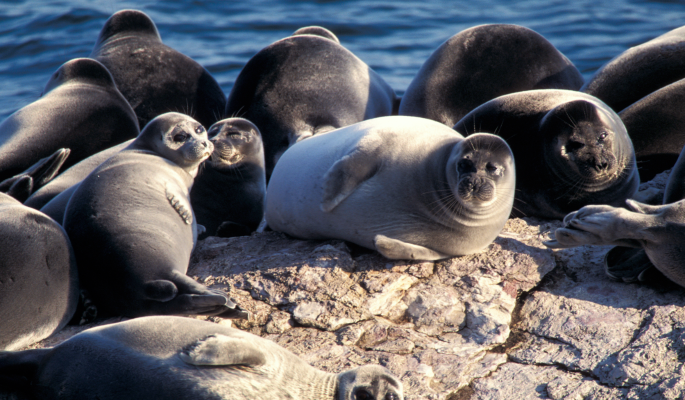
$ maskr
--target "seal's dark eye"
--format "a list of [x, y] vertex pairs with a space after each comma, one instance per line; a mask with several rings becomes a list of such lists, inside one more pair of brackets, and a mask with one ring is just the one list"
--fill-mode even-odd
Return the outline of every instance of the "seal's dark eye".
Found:
[[499, 167], [494, 164], [490, 163], [489, 162], [486, 166], [486, 171], [487, 169], [488, 173], [494, 174], [498, 174]]
[[204, 127], [203, 126], [199, 126], [195, 129], [195, 133], [200, 134], [205, 131]]
[[600, 142], [604, 140], [608, 135], [609, 134], [605, 131], [602, 131], [600, 134], [598, 139]]
[[359, 389], [354, 392], [354, 395], [353, 400], [373, 400], [373, 397], [371, 393], [364, 389]]
[[387, 393], [384, 399], [385, 400], [398, 400], [398, 396], [396, 394], [392, 393]]
[[186, 135], [181, 133], [177, 133], [179, 134], [175, 134], [173, 137], [174, 142], [181, 142], [185, 141], [186, 137]]
[[457, 164], [457, 172], [461, 174], [467, 173], [471, 173], [476, 171], [476, 168], [474, 164], [471, 160], [465, 159], [461, 159]]

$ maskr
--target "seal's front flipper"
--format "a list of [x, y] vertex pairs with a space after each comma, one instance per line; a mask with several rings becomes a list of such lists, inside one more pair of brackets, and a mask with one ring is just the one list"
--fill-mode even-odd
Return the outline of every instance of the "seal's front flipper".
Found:
[[166, 302], [171, 300], [176, 297], [178, 293], [178, 289], [176, 285], [172, 282], [168, 280], [157, 280], [145, 282], [144, 287], [144, 294], [146, 299], [156, 301], [162, 302]]
[[52, 349], [34, 349], [14, 352], [9, 351], [5, 352], [0, 352], [0, 393], [7, 391], [14, 391], [26, 388], [34, 381], [39, 368], [44, 358], [50, 353]]
[[201, 366], [222, 366], [241, 365], [255, 367], [265, 364], [267, 358], [264, 350], [258, 347], [249, 340], [239, 338], [235, 338], [219, 334], [215, 334], [207, 337], [189, 346], [178, 355], [186, 364]]
[[395, 239], [389, 238], [383, 235], [376, 235], [374, 239], [374, 244], [378, 252], [387, 258], [392, 259], [430, 260], [437, 260], [450, 257], [450, 255], [440, 253], [422, 246], [411, 244]]
[[358, 186], [363, 182], [371, 178], [377, 172], [381, 165], [378, 153], [381, 149], [381, 137], [378, 135], [368, 135], [360, 141], [352, 151], [334, 163], [324, 176], [323, 198], [320, 206], [322, 211], [329, 212], [355, 191]]

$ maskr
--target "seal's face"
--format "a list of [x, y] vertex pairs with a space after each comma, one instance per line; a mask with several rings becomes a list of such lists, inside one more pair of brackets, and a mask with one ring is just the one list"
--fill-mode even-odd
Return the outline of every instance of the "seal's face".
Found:
[[501, 189], [511, 192], [512, 197], [515, 178], [513, 156], [509, 147], [502, 139], [494, 135], [486, 134], [476, 134], [470, 136], [456, 146], [448, 162], [448, 181], [457, 201], [469, 209], [487, 207], [497, 203], [499, 199], [508, 198]]
[[386, 369], [378, 365], [365, 365], [342, 373], [338, 375], [339, 382], [337, 400], [403, 400], [403, 387], [401, 382]]
[[221, 170], [228, 169], [232, 169], [243, 163], [248, 162], [264, 165], [263, 147], [260, 133], [257, 127], [247, 120], [240, 118], [228, 118], [213, 124], [209, 129], [208, 134], [214, 147], [210, 162], [213, 168]]

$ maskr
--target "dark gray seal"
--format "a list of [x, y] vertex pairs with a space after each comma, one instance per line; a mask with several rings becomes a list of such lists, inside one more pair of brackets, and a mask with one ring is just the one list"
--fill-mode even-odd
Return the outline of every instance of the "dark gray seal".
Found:
[[[624, 123], [633, 144], [641, 181], [649, 181], [657, 174], [673, 167], [681, 151], [685, 145], [685, 136], [683, 129], [685, 122], [685, 78], [666, 86], [651, 93], [621, 111], [619, 115]], [[683, 55], [685, 58], [685, 49]]]
[[141, 128], [153, 118], [163, 113], [174, 111], [189, 115], [207, 127], [219, 120], [224, 109], [226, 100], [225, 95], [216, 81], [207, 70], [190, 58], [163, 44], [154, 22], [143, 12], [135, 10], [123, 10], [114, 14], [105, 22], [90, 57], [98, 60], [109, 69], [120, 91], [129, 102], [137, 116]]
[[266, 192], [266, 179], [264, 165], [264, 155], [261, 135], [257, 127], [249, 121], [239, 118], [228, 118], [214, 124], [207, 132], [214, 146], [214, 150], [210, 158], [205, 162], [192, 187], [190, 198], [198, 223], [206, 228], [206, 232], [199, 237], [216, 236], [228, 237], [248, 234], [256, 230], [263, 217]]
[[516, 198], [513, 216], [531, 216], [550, 219], [562, 219], [567, 213], [589, 204], [606, 204], [620, 206], [635, 193], [639, 184], [639, 177], [631, 141], [619, 116], [598, 99], [586, 94], [574, 91], [546, 89], [520, 92], [499, 97], [480, 106], [468, 114], [453, 127], [460, 133], [485, 132], [497, 134], [506, 140], [515, 155], [517, 174]]
[[295, 35], [278, 41], [264, 48], [249, 60], [237, 78], [228, 98], [224, 115], [232, 117], [242, 117], [254, 122], [262, 134], [264, 146], [267, 180], [281, 154], [291, 145], [302, 139], [371, 118], [390, 115], [395, 101], [395, 93], [384, 80], [365, 63], [337, 42], [317, 35]]
[[97, 61], [85, 58], [80, 58], [66, 62], [52, 76], [48, 82], [40, 99], [18, 110], [0, 124], [0, 181], [10, 178], [29, 168], [41, 159], [50, 156], [61, 148], [68, 148], [71, 152], [61, 168], [66, 169], [85, 158], [102, 150], [137, 136], [139, 129], [135, 113], [115, 85], [111, 75], [104, 66]]
[[403, 95], [398, 114], [429, 118], [451, 127], [473, 109], [488, 101], [505, 94], [535, 89], [563, 89], [578, 90], [583, 84], [583, 78], [575, 66], [547, 40], [539, 34], [522, 26], [502, 24], [476, 26], [458, 33], [443, 43], [425, 62]]
[[5, 381], [8, 388], [22, 391], [39, 398], [54, 398], [141, 399], [245, 400], [272, 399], [361, 400], [366, 399], [403, 400], [403, 386], [400, 380], [381, 365], [365, 365], [336, 374], [320, 371], [274, 342], [240, 330], [204, 321], [179, 317], [145, 317], [86, 330], [53, 348], [0, 353], [0, 381]]
[[617, 112], [621, 111], [650, 93], [679, 80], [685, 78], [685, 26], [668, 32], [654, 39], [625, 51], [610, 61], [596, 72], [590, 80], [580, 90], [600, 99]]
[[221, 292], [212, 291], [185, 275], [197, 235], [197, 226], [189, 200], [189, 192], [200, 163], [210, 156], [213, 146], [201, 124], [189, 117], [178, 113], [166, 113], [152, 120], [130, 146], [108, 159], [79, 184], [70, 199], [65, 212], [63, 225], [71, 240], [76, 257], [82, 286], [91, 296], [98, 308], [109, 313], [131, 317], [159, 314], [219, 314], [229, 317], [245, 313]]
[[266, 221], [271, 228], [301, 239], [342, 239], [378, 251], [387, 258], [433, 260], [482, 251], [497, 237], [509, 217], [514, 197], [515, 171], [512, 153], [505, 141], [495, 135], [477, 134], [465, 139], [450, 128], [431, 120], [413, 117], [393, 116], [372, 119], [302, 141], [287, 150], [275, 168], [267, 190]]
[[61, 226], [45, 215], [20, 203], [8, 195], [0, 193], [0, 322], [0, 350], [13, 350], [21, 348], [46, 338], [66, 325], [75, 313], [79, 292], [76, 262], [70, 241]]

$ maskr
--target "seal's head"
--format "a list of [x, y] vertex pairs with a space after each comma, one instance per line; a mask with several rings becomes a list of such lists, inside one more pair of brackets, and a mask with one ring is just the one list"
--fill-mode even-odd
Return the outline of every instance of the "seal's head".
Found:
[[467, 209], [472, 211], [489, 209], [495, 206], [499, 208], [504, 204], [513, 205], [515, 178], [514, 158], [511, 150], [505, 141], [499, 137], [491, 134], [477, 133], [468, 137], [454, 146], [447, 163], [447, 181], [458, 203]]
[[161, 43], [161, 39], [155, 24], [149, 16], [141, 11], [128, 9], [130, 10], [122, 10], [115, 13], [106, 21], [100, 33], [95, 45], [95, 49], [99, 48], [107, 41], [116, 37], [139, 36], [145, 36]]
[[632, 160], [632, 144], [619, 117], [606, 107], [599, 107], [588, 100], [574, 100], [560, 105], [549, 111], [541, 121], [540, 130], [544, 147], [543, 156], [551, 172], [562, 181], [564, 187], [575, 187], [590, 192], [604, 189], [620, 177], [620, 172], [625, 170]]
[[184, 114], [169, 112], [155, 118], [147, 124], [140, 134], [128, 148], [151, 151], [181, 167], [194, 177], [197, 173], [198, 166], [212, 154], [214, 147], [207, 137], [207, 132], [203, 126], [192, 118]]
[[246, 163], [256, 164], [264, 169], [264, 155], [262, 141], [260, 131], [254, 124], [247, 120], [242, 118], [227, 118], [216, 123], [211, 126], [208, 131], [208, 135], [214, 146], [214, 150], [211, 157], [210, 162], [213, 168], [222, 171], [232, 171], [237, 167]]
[[403, 387], [401, 382], [390, 371], [383, 367], [378, 365], [366, 365], [346, 371], [338, 375], [338, 389], [337, 400], [403, 400]]
[[106, 67], [96, 60], [88, 58], [77, 58], [66, 62], [55, 71], [44, 88], [42, 96], [59, 86], [66, 83], [79, 83], [88, 84], [115, 89], [114, 79]]

